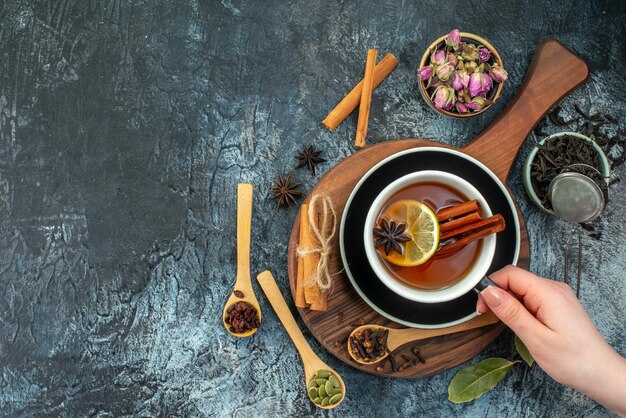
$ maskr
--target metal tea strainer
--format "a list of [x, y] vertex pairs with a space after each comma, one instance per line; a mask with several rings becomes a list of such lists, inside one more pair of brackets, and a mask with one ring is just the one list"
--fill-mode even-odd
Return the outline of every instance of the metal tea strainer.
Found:
[[[573, 223], [583, 223], [592, 221], [599, 217], [605, 208], [606, 201], [605, 196], [606, 184], [600, 172], [594, 167], [584, 164], [574, 164], [567, 167], [551, 181], [548, 189], [548, 193], [552, 206], [553, 211], [556, 216]], [[597, 178], [595, 180], [579, 171], [587, 172]]]
[[[574, 224], [578, 224], [592, 221], [598, 218], [604, 210], [606, 203], [607, 184], [601, 173], [595, 168], [586, 164], [574, 164], [567, 167], [550, 182], [548, 193], [554, 214], [559, 217]], [[581, 277], [582, 247], [580, 225], [577, 229], [578, 241], [577, 276], [575, 291], [579, 298]], [[564, 282], [569, 284], [569, 239], [563, 244], [564, 256]], [[576, 229], [572, 228], [572, 235]]]

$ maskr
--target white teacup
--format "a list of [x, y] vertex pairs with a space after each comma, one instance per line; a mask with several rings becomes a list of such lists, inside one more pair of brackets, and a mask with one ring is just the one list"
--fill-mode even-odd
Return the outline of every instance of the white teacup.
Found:
[[484, 238], [477, 260], [467, 273], [454, 284], [440, 289], [424, 290], [406, 285], [393, 275], [385, 266], [375, 246], [373, 234], [378, 215], [384, 205], [393, 194], [410, 185], [418, 183], [439, 183], [458, 191], [469, 200], [477, 200], [485, 217], [491, 216], [492, 213], [486, 201], [476, 188], [460, 177], [443, 171], [427, 170], [408, 174], [396, 180], [387, 186], [377, 197], [370, 208], [366, 219], [364, 231], [364, 241], [367, 258], [372, 268], [380, 280], [391, 290], [404, 298], [423, 303], [438, 303], [453, 300], [472, 290], [486, 274], [492, 262], [495, 253], [496, 241], [496, 235], [492, 234]]

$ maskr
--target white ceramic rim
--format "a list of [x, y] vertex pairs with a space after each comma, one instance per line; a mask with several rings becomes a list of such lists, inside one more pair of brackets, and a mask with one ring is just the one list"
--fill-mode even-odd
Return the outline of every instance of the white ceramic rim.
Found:
[[[442, 147], [419, 147], [398, 152], [384, 159], [375, 165], [369, 170], [365, 174], [354, 187], [348, 199], [344, 208], [348, 208], [352, 202], [356, 192], [367, 178], [376, 170], [385, 163], [399, 157], [410, 153], [430, 151], [445, 152], [461, 157], [475, 164], [490, 176], [496, 183], [503, 192], [512, 210], [514, 219], [516, 238], [514, 258], [512, 264], [516, 265], [519, 257], [520, 245], [520, 225], [517, 213], [516, 207], [508, 191], [504, 185], [496, 175], [482, 163], [476, 159], [462, 152]], [[347, 215], [347, 210], [344, 209], [341, 220], [339, 238], [341, 258], [347, 276], [353, 287], [359, 295], [370, 307], [383, 316], [397, 323], [410, 327], [429, 329], [443, 328], [463, 323], [475, 317], [476, 313], [474, 312], [467, 316], [451, 322], [436, 324], [424, 324], [409, 322], [396, 317], [387, 313], [380, 309], [373, 303], [369, 300], [356, 283], [351, 272], [346, 258], [344, 244], [344, 228]]]
[[405, 284], [393, 276], [384, 265], [375, 247], [372, 232], [381, 209], [391, 196], [407, 185], [422, 182], [439, 182], [455, 189], [464, 195], [468, 200], [477, 199], [485, 217], [491, 216], [492, 212], [487, 202], [477, 189], [468, 182], [455, 174], [437, 170], [424, 170], [411, 173], [397, 179], [391, 183], [377, 196], [369, 210], [366, 219], [363, 238], [368, 261], [379, 279], [390, 289], [395, 293], [407, 299], [424, 303], [440, 303], [455, 299], [470, 291], [486, 274], [494, 258], [496, 245], [496, 238], [493, 234], [484, 238], [478, 260], [464, 277], [451, 286], [437, 290], [422, 290]]
[[[549, 140], [563, 136], [573, 136], [588, 141], [597, 153], [600, 159], [602, 167], [602, 174], [608, 186], [610, 182], [610, 166], [607, 158], [604, 152], [594, 140], [582, 134], [576, 132], [566, 131], [553, 134], [539, 141], [538, 145], [543, 145]], [[527, 158], [524, 166], [523, 175], [523, 182], [527, 193], [534, 204], [545, 212], [554, 215], [553, 211], [548, 209], [543, 206], [533, 187], [530, 174], [531, 170], [531, 165], [539, 150], [538, 146], [534, 146]]]

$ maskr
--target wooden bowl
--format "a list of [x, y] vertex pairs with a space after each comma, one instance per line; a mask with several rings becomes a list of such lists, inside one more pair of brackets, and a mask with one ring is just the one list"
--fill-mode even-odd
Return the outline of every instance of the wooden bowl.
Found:
[[[487, 98], [493, 102], [477, 111], [472, 111], [465, 113], [459, 113], [436, 108], [434, 103], [426, 89], [426, 82], [418, 77], [420, 91], [423, 97], [431, 108], [437, 112], [446, 116], [460, 119], [473, 117], [484, 112], [492, 106], [498, 99], [504, 86], [504, 82], [494, 82], [496, 89], [492, 88]], [[489, 50], [493, 59], [500, 67], [504, 68], [502, 59], [493, 45], [483, 38], [474, 34], [466, 32], [461, 32], [461, 41], [476, 44], [481, 44]], [[419, 68], [427, 65], [433, 52], [437, 49], [445, 45], [445, 40], [448, 35], [446, 34], [435, 40], [425, 51], [420, 62]]]

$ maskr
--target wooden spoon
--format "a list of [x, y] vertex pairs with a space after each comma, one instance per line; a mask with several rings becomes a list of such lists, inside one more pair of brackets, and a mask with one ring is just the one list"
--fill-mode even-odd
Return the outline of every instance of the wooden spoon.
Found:
[[333, 409], [343, 402], [346, 392], [345, 384], [339, 374], [322, 361], [313, 351], [305, 339], [283, 297], [272, 275], [269, 271], [265, 271], [256, 276], [260, 285], [300, 354], [304, 366], [305, 380], [305, 389], [308, 382], [313, 378], [317, 371], [323, 369], [328, 371], [335, 375], [339, 381], [343, 396], [339, 402], [333, 405], [323, 406], [314, 403], [317, 407], [325, 409]]
[[253, 306], [258, 312], [259, 322], [261, 321], [261, 310], [258, 302], [256, 298], [251, 284], [250, 267], [250, 245], [252, 206], [253, 186], [250, 184], [238, 184], [237, 211], [237, 276], [233, 292], [224, 307], [223, 314], [223, 323], [228, 332], [237, 337], [246, 337], [255, 333], [258, 328], [253, 329], [242, 333], [235, 333], [230, 330], [230, 326], [226, 321], [227, 309], [233, 304], [241, 301], [246, 302]]
[[356, 361], [361, 364], [374, 364], [380, 362], [388, 356], [387, 353], [372, 361], [366, 361], [356, 357], [352, 351], [351, 338], [354, 334], [367, 328], [376, 329], [384, 329], [389, 331], [387, 342], [387, 347], [391, 353], [399, 347], [407, 343], [444, 335], [465, 331], [497, 323], [499, 320], [491, 311], [482, 315], [476, 317], [469, 321], [460, 324], [445, 328], [433, 329], [419, 329], [415, 328], [395, 329], [373, 324], [367, 324], [356, 328], [352, 331], [348, 340], [347, 348], [350, 356]]

